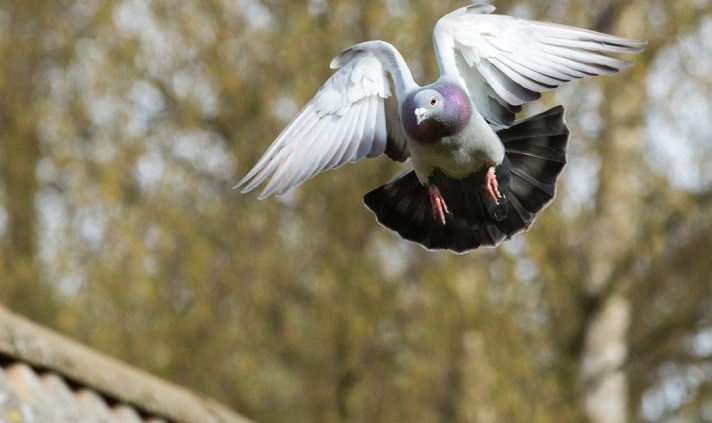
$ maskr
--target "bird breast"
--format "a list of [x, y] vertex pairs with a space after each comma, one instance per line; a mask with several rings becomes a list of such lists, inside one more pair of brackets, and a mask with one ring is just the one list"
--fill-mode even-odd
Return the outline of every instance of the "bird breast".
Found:
[[504, 147], [495, 132], [479, 113], [475, 112], [467, 125], [459, 132], [442, 138], [436, 143], [424, 143], [413, 140], [409, 144], [413, 166], [421, 182], [425, 182], [434, 171], [438, 169], [448, 176], [457, 179], [461, 179], [473, 173], [501, 163], [504, 157]]

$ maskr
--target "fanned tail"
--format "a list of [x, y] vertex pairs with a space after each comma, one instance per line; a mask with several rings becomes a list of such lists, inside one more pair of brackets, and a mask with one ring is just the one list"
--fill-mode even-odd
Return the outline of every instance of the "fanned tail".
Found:
[[419, 243], [429, 249], [446, 249], [459, 253], [463, 253], [481, 246], [494, 246], [531, 226], [539, 212], [553, 200], [557, 181], [566, 163], [566, 155], [569, 137], [569, 131], [564, 120], [564, 107], [558, 106], [547, 111], [518, 121], [510, 127], [497, 132], [505, 148], [505, 160], [495, 169], [500, 191], [504, 198], [495, 205], [484, 192], [486, 169], [472, 174], [462, 179], [456, 180], [439, 173], [435, 173], [435, 182], [446, 202], [450, 212], [446, 216], [446, 225], [433, 215], [427, 189], [420, 183], [413, 170], [364, 195], [364, 202], [382, 225], [400, 234], [403, 238]]

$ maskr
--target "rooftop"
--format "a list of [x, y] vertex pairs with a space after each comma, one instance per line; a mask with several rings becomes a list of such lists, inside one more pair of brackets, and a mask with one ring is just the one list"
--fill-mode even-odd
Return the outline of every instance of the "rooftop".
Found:
[[64, 422], [101, 423], [123, 422], [178, 423], [212, 422], [217, 423], [250, 423], [250, 421], [215, 401], [156, 377], [78, 343], [13, 313], [0, 306], [0, 423]]

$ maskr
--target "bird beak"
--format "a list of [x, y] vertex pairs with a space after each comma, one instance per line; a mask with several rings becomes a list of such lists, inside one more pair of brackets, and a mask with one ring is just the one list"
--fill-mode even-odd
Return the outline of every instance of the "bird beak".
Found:
[[415, 113], [418, 125], [424, 120], [427, 118], [428, 111], [425, 107], [422, 107], [415, 109]]

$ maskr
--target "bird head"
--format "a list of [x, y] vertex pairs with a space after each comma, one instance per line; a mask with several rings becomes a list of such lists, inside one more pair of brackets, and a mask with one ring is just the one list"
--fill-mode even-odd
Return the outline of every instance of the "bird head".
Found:
[[403, 126], [406, 132], [414, 139], [424, 143], [431, 143], [438, 142], [442, 137], [451, 135], [462, 129], [469, 121], [472, 112], [471, 103], [468, 95], [459, 85], [451, 83], [441, 83], [417, 91], [407, 97], [402, 106], [401, 114]]
[[415, 108], [414, 112], [416, 119], [416, 124], [419, 125], [425, 120], [432, 116], [437, 116], [442, 113], [443, 105], [444, 104], [442, 94], [434, 89], [429, 89], [418, 92], [414, 97], [413, 101]]

